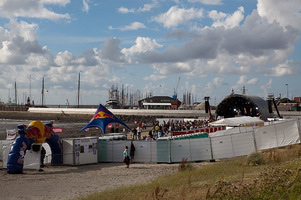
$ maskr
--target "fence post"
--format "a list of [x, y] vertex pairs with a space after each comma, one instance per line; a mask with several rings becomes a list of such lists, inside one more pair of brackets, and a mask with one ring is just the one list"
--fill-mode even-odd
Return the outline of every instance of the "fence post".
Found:
[[211, 154], [211, 158], [210, 162], [215, 162], [215, 160], [213, 156], [213, 151], [212, 144], [211, 137], [209, 137], [210, 145]]
[[297, 125], [297, 127], [299, 135], [299, 141], [301, 141], [301, 137], [300, 126], [300, 121], [299, 117], [296, 121]]
[[149, 149], [150, 148], [149, 150], [150, 154], [150, 158], [149, 162], [153, 163], [152, 162], [152, 152], [153, 154], [152, 149], [152, 142], [150, 140], [148, 144], [150, 145]]
[[233, 144], [232, 135], [229, 135], [230, 137], [231, 142], [232, 152], [233, 157], [235, 157], [234, 149]]
[[169, 151], [169, 163], [171, 163], [171, 141], [172, 140], [168, 139], [168, 143], [169, 149], [168, 147]]
[[255, 136], [255, 132], [254, 129], [255, 129], [253, 126], [252, 136], [253, 134], [253, 141], [255, 149], [255, 152], [259, 151], [258, 150]]
[[276, 131], [276, 126], [277, 125], [273, 124], [274, 128], [274, 132], [275, 134], [277, 147], [279, 147], [277, 134]]
[[192, 156], [191, 149], [191, 145], [190, 140], [192, 139], [187, 139], [189, 140], [189, 144], [190, 156], [190, 163], [192, 160]]

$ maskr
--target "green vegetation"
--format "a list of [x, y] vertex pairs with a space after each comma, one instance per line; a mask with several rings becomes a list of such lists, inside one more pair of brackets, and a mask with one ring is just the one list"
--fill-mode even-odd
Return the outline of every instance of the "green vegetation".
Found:
[[163, 200], [168, 199], [211, 199], [244, 199], [248, 200], [251, 199], [258, 200], [267, 199], [301, 199], [301, 162], [300, 158], [301, 152], [301, 145], [294, 145], [275, 149], [273, 149], [261, 152], [257, 152], [245, 157], [224, 160], [199, 167], [195, 167], [185, 159], [180, 163], [178, 172], [169, 176], [162, 177], [149, 184], [120, 188], [113, 190], [92, 194], [86, 197], [79, 199], [84, 200], [109, 199], [134, 199], [138, 200], [147, 199]]

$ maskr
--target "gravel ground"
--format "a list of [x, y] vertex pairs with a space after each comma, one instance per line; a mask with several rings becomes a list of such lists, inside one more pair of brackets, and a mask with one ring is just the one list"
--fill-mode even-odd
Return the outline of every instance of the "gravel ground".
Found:
[[[127, 168], [126, 169], [123, 163], [98, 163], [98, 164], [78, 166], [48, 166], [41, 172], [34, 170], [24, 170], [24, 174], [7, 174], [5, 170], [0, 170], [0, 199], [12, 200], [19, 199], [33, 200], [48, 199], [54, 200], [71, 199], [97, 192], [124, 186], [128, 186], [140, 183], [147, 183], [152, 181], [158, 177], [173, 173], [173, 172], [177, 171], [178, 165], [176, 164], [154, 164], [136, 163]], [[1, 160], [0, 165], [2, 165]]]

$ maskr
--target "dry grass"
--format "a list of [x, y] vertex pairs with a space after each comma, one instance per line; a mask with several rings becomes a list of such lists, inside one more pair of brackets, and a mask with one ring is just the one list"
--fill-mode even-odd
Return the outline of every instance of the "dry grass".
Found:
[[251, 156], [225, 160], [213, 164], [200, 167], [189, 167], [194, 165], [184, 159], [179, 165], [179, 171], [172, 175], [160, 178], [150, 184], [142, 185], [138, 185], [97, 193], [81, 199], [93, 200], [96, 199], [134, 199], [138, 200], [143, 199], [159, 200], [172, 199], [188, 199], [192, 200], [197, 199], [301, 199], [301, 161], [299, 158], [301, 154], [301, 145], [294, 145], [281, 148], [255, 153], [255, 158], [251, 163], [250, 158]]

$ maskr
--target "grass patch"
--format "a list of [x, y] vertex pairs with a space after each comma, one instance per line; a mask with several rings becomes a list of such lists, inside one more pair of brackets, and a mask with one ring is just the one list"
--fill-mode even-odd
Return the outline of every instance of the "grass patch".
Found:
[[148, 199], [152, 200], [156, 199], [160, 200], [171, 199], [255, 199], [301, 199], [301, 161], [299, 158], [301, 154], [301, 145], [294, 145], [286, 147], [259, 152], [244, 157], [229, 159], [199, 167], [193, 167], [193, 163], [187, 163], [187, 160], [184, 160], [180, 163], [178, 172], [168, 176], [159, 178], [151, 183], [143, 185], [137, 185], [110, 190], [104, 192], [92, 194], [86, 197], [80, 198], [81, 200], [112, 199], [132, 199], [137, 200]]

